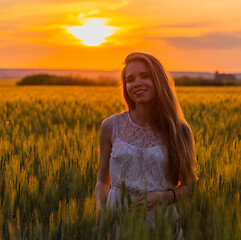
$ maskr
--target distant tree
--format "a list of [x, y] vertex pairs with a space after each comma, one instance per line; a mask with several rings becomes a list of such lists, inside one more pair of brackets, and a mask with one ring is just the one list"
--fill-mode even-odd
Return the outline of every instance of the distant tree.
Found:
[[227, 74], [223, 73], [221, 74], [217, 71], [216, 70], [214, 79], [217, 80], [236, 80], [236, 79], [235, 75], [231, 74]]

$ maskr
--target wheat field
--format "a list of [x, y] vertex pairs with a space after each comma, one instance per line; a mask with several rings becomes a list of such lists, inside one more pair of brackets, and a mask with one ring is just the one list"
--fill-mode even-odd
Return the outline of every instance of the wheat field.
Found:
[[[91, 87], [43, 86], [21, 87], [13, 85], [0, 85], [0, 239], [76, 239], [87, 240], [96, 238], [93, 230], [95, 226], [95, 211], [94, 190], [98, 168], [99, 144], [99, 132], [101, 123], [103, 119], [125, 109], [120, 89], [116, 87]], [[199, 181], [193, 184], [186, 199], [176, 204], [179, 213], [180, 223], [186, 240], [197, 239], [241, 239], [241, 124], [241, 87], [177, 87], [177, 94], [184, 113], [192, 128], [196, 142], [197, 155], [199, 170]], [[116, 239], [171, 239], [170, 226], [161, 216], [157, 219], [158, 231], [154, 234], [150, 233], [149, 229], [143, 227], [144, 215], [125, 213], [116, 232]], [[102, 239], [108, 239], [109, 231], [107, 218]]]

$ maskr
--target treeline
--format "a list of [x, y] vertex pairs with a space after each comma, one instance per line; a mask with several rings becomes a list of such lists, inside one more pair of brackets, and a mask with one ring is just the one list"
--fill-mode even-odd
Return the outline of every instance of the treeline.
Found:
[[15, 84], [20, 85], [71, 85], [92, 86], [112, 86], [116, 85], [118, 81], [116, 80], [110, 79], [107, 77], [99, 77], [99, 79], [80, 78], [76, 77], [66, 76], [60, 76], [45, 74], [36, 74], [38, 75], [33, 75], [27, 76], [23, 78], [18, 82]]
[[[25, 77], [18, 82], [17, 81], [17, 85], [69, 85], [92, 86], [114, 86], [118, 85], [118, 80], [109, 78], [107, 77], [101, 77], [98, 79], [81, 78], [64, 76], [60, 76], [45, 74], [38, 74], [36, 75], [32, 75]], [[225, 79], [205, 79], [201, 77], [195, 78], [191, 78], [187, 76], [176, 78], [174, 80], [176, 86], [236, 86], [241, 85], [241, 81], [239, 80]]]
[[201, 77], [195, 78], [191, 78], [187, 76], [183, 76], [185, 77], [176, 78], [174, 79], [176, 87], [177, 86], [236, 86], [241, 85], [241, 81], [240, 80], [232, 79], [205, 79]]

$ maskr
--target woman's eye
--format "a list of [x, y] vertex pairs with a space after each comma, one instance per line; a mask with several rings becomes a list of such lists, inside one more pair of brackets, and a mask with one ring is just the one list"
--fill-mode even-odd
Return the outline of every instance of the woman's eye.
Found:
[[144, 78], [149, 78], [149, 74], [145, 74], [141, 76]]
[[133, 79], [132, 77], [128, 77], [126, 80], [126, 82], [130, 82], [134, 80]]

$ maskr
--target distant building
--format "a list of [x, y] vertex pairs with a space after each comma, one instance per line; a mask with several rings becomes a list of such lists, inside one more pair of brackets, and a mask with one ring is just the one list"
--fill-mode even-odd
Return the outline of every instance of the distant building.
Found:
[[216, 71], [215, 74], [214, 79], [217, 80], [236, 80], [236, 76], [232, 74], [225, 74], [221, 73], [223, 74], [218, 73], [218, 71]]

